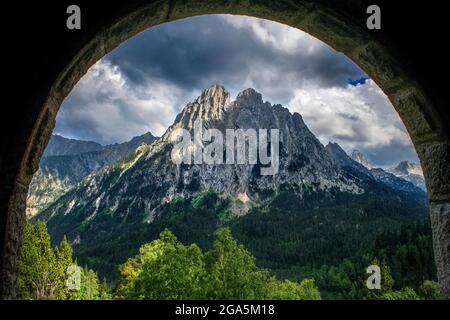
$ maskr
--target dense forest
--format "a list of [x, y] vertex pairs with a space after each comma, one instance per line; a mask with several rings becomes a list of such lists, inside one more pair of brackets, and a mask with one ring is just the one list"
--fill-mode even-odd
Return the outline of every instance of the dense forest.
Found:
[[[390, 266], [396, 289], [407, 286], [417, 290], [425, 280], [436, 281], [431, 233], [426, 207], [405, 195], [399, 199], [399, 193], [390, 195], [386, 190], [381, 198], [369, 193], [354, 195], [337, 192], [333, 194], [304, 193], [301, 198], [290, 186], [283, 186], [266, 206], [255, 206], [245, 215], [237, 216], [232, 212], [242, 203], [211, 191], [188, 198], [176, 198], [161, 207], [151, 223], [134, 223], [113, 221], [117, 216], [102, 212], [96, 219], [104, 219], [97, 226], [104, 229], [90, 230], [85, 233], [96, 237], [88, 238], [73, 247], [80, 262], [97, 271], [112, 283], [116, 283], [119, 278], [117, 266], [124, 263], [130, 256], [137, 254], [140, 246], [156, 239], [165, 228], [170, 228], [181, 242], [187, 245], [197, 243], [203, 251], [210, 250], [214, 241], [214, 232], [219, 228], [228, 227], [236, 239], [247, 248], [255, 258], [258, 266], [272, 271], [278, 278], [296, 281], [306, 278], [314, 278], [323, 298], [330, 299], [341, 298], [360, 299], [364, 297], [364, 280], [367, 276], [365, 270], [372, 260], [377, 258]], [[108, 235], [104, 230], [111, 224], [120, 225], [120, 230]], [[382, 190], [375, 190], [379, 195]]]
[[[89, 240], [73, 245], [77, 263], [86, 267], [82, 269], [82, 285], [95, 287], [88, 293], [79, 293], [71, 298], [84, 299], [87, 295], [92, 298], [161, 299], [196, 298], [200, 299], [227, 298], [269, 299], [274, 298], [370, 299], [413, 299], [438, 297], [430, 227], [425, 211], [408, 199], [398, 199], [398, 195], [379, 199], [368, 194], [350, 196], [339, 193], [328, 195], [307, 194], [300, 197], [288, 186], [279, 189], [267, 206], [255, 206], [245, 215], [236, 217], [233, 211], [235, 207], [245, 205], [237, 200], [209, 191], [190, 198], [176, 198], [162, 207], [151, 223], [123, 224], [124, 232], [112, 235], [104, 241]], [[64, 236], [59, 246], [54, 240], [52, 250], [49, 237], [41, 221], [34, 225], [27, 225], [19, 285], [25, 293], [22, 297], [41, 298], [23, 285], [33, 283], [22, 279], [34, 273], [26, 270], [28, 260], [30, 265], [37, 255], [29, 253], [37, 250], [32, 243], [45, 243], [45, 256], [54, 257], [46, 261], [60, 261], [66, 267], [73, 252]], [[217, 272], [217, 258], [235, 265], [229, 266], [233, 275], [242, 273], [241, 286], [260, 283], [260, 287], [250, 289], [241, 297], [235, 292], [222, 292], [216, 287], [207, 289], [209, 285], [222, 286], [205, 276]], [[373, 263], [382, 266], [384, 283], [383, 289], [375, 293], [366, 288], [366, 268]], [[185, 270], [191, 268], [196, 280], [177, 274], [177, 270]], [[158, 285], [175, 280], [174, 287], [167, 291]], [[61, 298], [58, 289], [54, 289], [51, 298]], [[218, 251], [226, 249], [231, 251], [221, 257]], [[106, 225], [114, 216], [104, 215]], [[108, 280], [99, 281], [97, 273]], [[299, 295], [290, 296], [290, 290]], [[186, 288], [188, 283], [195, 287]], [[27, 237], [36, 237], [27, 241]]]
[[[176, 239], [175, 235], [166, 229], [161, 233], [159, 238], [141, 247], [138, 254], [119, 267], [120, 279], [114, 290], [110, 289], [105, 281], [99, 282], [97, 273], [87, 268], [78, 267], [72, 256], [72, 249], [65, 238], [58, 247], [52, 248], [50, 244], [50, 238], [44, 223], [40, 222], [35, 225], [27, 224], [25, 232], [18, 281], [18, 297], [22, 299], [68, 299], [72, 300], [117, 299], [275, 299], [316, 300], [320, 299], [320, 294], [312, 279], [304, 279], [298, 283], [287, 280], [279, 281], [266, 270], [257, 267], [253, 256], [233, 238], [229, 229], [221, 229], [216, 232], [213, 247], [210, 251], [204, 253], [197, 244], [184, 245]], [[78, 285], [70, 286], [76, 274], [70, 272], [77, 268], [79, 272]]]
[[[60, 245], [52, 248], [50, 238], [45, 223], [39, 222], [35, 225], [27, 223], [24, 230], [17, 283], [17, 294], [19, 299], [75, 299], [79, 300], [110, 299], [111, 297], [105, 278], [101, 283], [96, 272], [86, 267], [82, 268], [77, 265], [77, 261], [73, 257], [73, 251], [66, 238], [61, 241]], [[80, 280], [78, 285], [77, 290], [69, 290], [68, 282], [72, 275], [71, 272], [78, 272]]]

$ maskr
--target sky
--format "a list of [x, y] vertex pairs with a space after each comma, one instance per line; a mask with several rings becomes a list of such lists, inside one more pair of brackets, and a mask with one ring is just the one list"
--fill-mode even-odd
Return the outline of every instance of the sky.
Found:
[[347, 152], [357, 149], [363, 152], [373, 165], [385, 167], [403, 160], [418, 162], [417, 156], [404, 126], [395, 110], [385, 95], [371, 79], [359, 81], [368, 77], [361, 69], [344, 55], [335, 51], [324, 43], [302, 31], [275, 22], [249, 17], [226, 15], [211, 15], [196, 17], [159, 25], [140, 33], [127, 41], [97, 62], [79, 82], [64, 102], [58, 114], [54, 133], [71, 138], [94, 141], [104, 144], [128, 141], [133, 137], [150, 131], [157, 136], [161, 136], [185, 105], [196, 98], [205, 89], [214, 84], [222, 84], [234, 98], [242, 90], [251, 87], [262, 94], [264, 100], [287, 107], [292, 112], [300, 112], [306, 124], [325, 146], [330, 141], [339, 143]]

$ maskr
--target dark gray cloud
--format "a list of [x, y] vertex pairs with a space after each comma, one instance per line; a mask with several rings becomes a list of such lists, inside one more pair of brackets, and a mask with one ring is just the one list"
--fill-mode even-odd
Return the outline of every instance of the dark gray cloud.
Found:
[[178, 111], [179, 107], [186, 97], [184, 91], [169, 83], [147, 79], [145, 84], [136, 85], [128, 81], [118, 67], [105, 60], [101, 60], [85, 75], [65, 101], [57, 117], [55, 132], [66, 136], [86, 140], [93, 140], [105, 144], [117, 142], [122, 142], [149, 131], [156, 135], [161, 135], [173, 120]]
[[[149, 77], [160, 79], [174, 84], [183, 89], [200, 91], [214, 83], [220, 83], [233, 92], [243, 90], [247, 77], [251, 79], [254, 84], [259, 86], [265, 95], [279, 103], [286, 103], [291, 97], [293, 88], [303, 87], [307, 84], [314, 84], [321, 87], [341, 86], [345, 87], [349, 78], [360, 78], [365, 74], [346, 57], [311, 37], [295, 38], [291, 41], [302, 41], [301, 50], [289, 49], [289, 43], [269, 43], [250, 27], [253, 21], [259, 21], [262, 28], [266, 28], [274, 39], [287, 31], [296, 34], [297, 30], [278, 24], [273, 28], [274, 22], [253, 19], [247, 24], [233, 24], [233, 19], [249, 19], [244, 17], [222, 18], [215, 16], [201, 16], [158, 26], [139, 34], [106, 57], [115, 65], [119, 65], [123, 73], [136, 85], [142, 85]], [[270, 75], [266, 74], [265, 70], [270, 70]], [[308, 50], [314, 50], [313, 54]]]
[[378, 165], [387, 165], [402, 159], [418, 161], [402, 123], [385, 96], [371, 80], [364, 81], [364, 85], [356, 83], [349, 85], [349, 79], [366, 79], [367, 75], [349, 59], [318, 40], [301, 31], [270, 21], [238, 16], [202, 16], [153, 27], [137, 35], [117, 48], [96, 64], [80, 82], [64, 103], [58, 117], [55, 132], [71, 137], [97, 141], [104, 144], [124, 141], [147, 131], [161, 135], [186, 103], [192, 100], [206, 88], [215, 83], [222, 84], [234, 96], [243, 89], [252, 87], [263, 94], [263, 98], [274, 103], [280, 103], [303, 115], [306, 123], [322, 142], [336, 141], [349, 151], [354, 147], [368, 153], [368, 158]]

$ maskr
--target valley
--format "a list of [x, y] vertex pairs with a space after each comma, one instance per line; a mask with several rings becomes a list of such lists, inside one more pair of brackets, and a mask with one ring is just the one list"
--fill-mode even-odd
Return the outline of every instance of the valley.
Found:
[[[66, 235], [80, 265], [93, 269], [113, 287], [119, 282], [120, 275], [118, 267], [139, 253], [141, 246], [155, 240], [167, 227], [183, 245], [197, 244], [203, 251], [212, 250], [217, 230], [229, 228], [234, 238], [254, 256], [257, 266], [269, 270], [281, 280], [301, 281], [310, 278], [314, 279], [324, 299], [362, 299], [367, 293], [364, 288], [365, 268], [376, 260], [390, 266], [397, 290], [407, 286], [418, 290], [424, 280], [435, 280], [430, 226], [428, 219], [427, 197], [419, 167], [404, 163], [387, 170], [373, 167], [360, 151], [350, 156], [336, 143], [322, 144], [308, 128], [300, 114], [291, 112], [283, 106], [263, 101], [261, 94], [250, 88], [240, 92], [234, 102], [223, 86], [213, 85], [192, 102], [187, 104], [164, 134], [159, 139], [150, 134], [135, 138], [128, 143], [103, 147], [98, 145], [55, 138], [60, 146], [51, 141], [30, 189], [28, 205], [32, 224], [44, 220], [54, 244], [59, 244]], [[170, 159], [173, 148], [170, 137], [175, 130], [182, 129], [194, 134], [194, 124], [200, 118], [204, 129], [215, 129], [224, 134], [228, 129], [278, 129], [280, 133], [278, 173], [271, 175], [260, 175], [264, 165], [248, 163], [218, 164], [192, 163], [175, 163]], [[411, 267], [416, 270], [411, 277]]]

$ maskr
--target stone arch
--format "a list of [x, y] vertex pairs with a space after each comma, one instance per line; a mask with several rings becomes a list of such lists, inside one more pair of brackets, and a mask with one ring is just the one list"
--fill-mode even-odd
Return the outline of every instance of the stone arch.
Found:
[[[208, 14], [234, 14], [251, 16], [276, 21], [305, 31], [345, 54], [362, 68], [380, 87], [387, 95], [403, 121], [412, 139], [423, 167], [429, 194], [430, 210], [433, 233], [434, 251], [440, 287], [444, 298], [450, 299], [450, 146], [447, 120], [440, 117], [436, 103], [423, 89], [419, 81], [403, 65], [393, 50], [365, 28], [365, 22], [352, 16], [353, 9], [365, 13], [364, 1], [348, 1], [354, 9], [344, 6], [338, 8], [334, 1], [244, 0], [192, 0], [152, 1], [136, 1], [124, 4], [116, 18], [109, 20], [91, 32], [76, 48], [76, 54], [70, 57], [48, 86], [40, 86], [34, 94], [38, 111], [31, 120], [30, 129], [18, 146], [6, 148], [3, 154], [11, 154], [11, 159], [16, 159], [17, 165], [13, 167], [12, 172], [4, 176], [7, 187], [1, 194], [2, 209], [1, 231], [0, 289], [2, 298], [13, 298], [22, 226], [25, 219], [26, 198], [28, 187], [52, 132], [59, 107], [74, 86], [93, 64], [124, 41], [147, 28], [163, 23], [194, 16]], [[1, 170], [2, 175], [10, 168], [6, 166]], [[2, 166], [9, 163], [3, 159]]]

